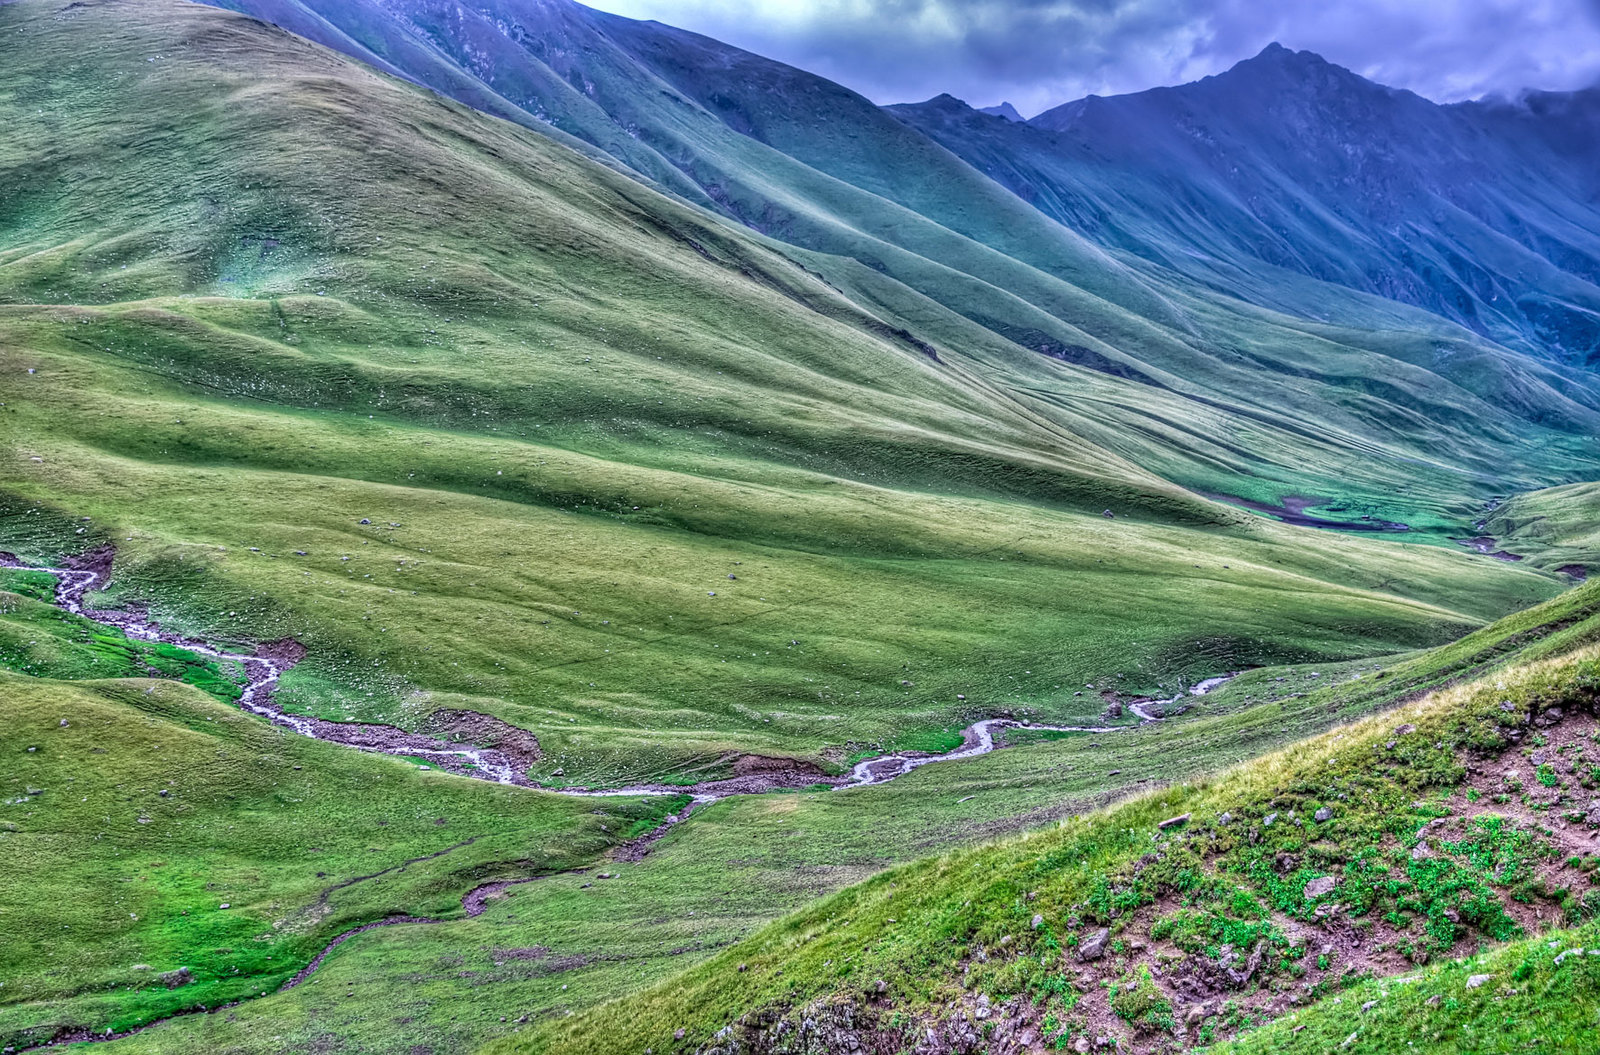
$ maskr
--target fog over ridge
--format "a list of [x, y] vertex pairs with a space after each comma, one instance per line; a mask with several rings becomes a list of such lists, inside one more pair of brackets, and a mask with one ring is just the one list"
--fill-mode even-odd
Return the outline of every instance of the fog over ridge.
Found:
[[1371, 79], [1445, 102], [1490, 95], [1515, 96], [1525, 89], [1568, 90], [1600, 83], [1600, 0], [1348, 0], [1334, 5], [1321, 0], [593, 0], [591, 6], [631, 17], [653, 19], [704, 34], [827, 76], [883, 103], [918, 101], [946, 91], [981, 107], [1010, 101], [1026, 116], [1088, 94], [1116, 94], [1194, 80], [1223, 70], [1275, 41], [1293, 49], [1312, 50]]

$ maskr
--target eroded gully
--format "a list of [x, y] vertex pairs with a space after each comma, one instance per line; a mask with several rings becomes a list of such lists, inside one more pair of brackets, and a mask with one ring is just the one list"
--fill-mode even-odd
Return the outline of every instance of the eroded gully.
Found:
[[[524, 787], [537, 787], [522, 773], [530, 759], [514, 748], [446, 745], [433, 736], [370, 723], [343, 723], [287, 713], [272, 697], [280, 677], [304, 656], [304, 648], [292, 639], [269, 643], [250, 654], [227, 651], [164, 629], [138, 613], [92, 610], [86, 606], [87, 594], [102, 587], [109, 571], [109, 556], [76, 569], [32, 565], [0, 553], [0, 567], [45, 573], [55, 577], [55, 605], [73, 614], [119, 630], [132, 639], [169, 644], [201, 656], [238, 665], [246, 676], [237, 703], [241, 708], [298, 735], [375, 753], [422, 758], [458, 775]], [[618, 847], [612, 855], [623, 860], [639, 860], [651, 846], [697, 807], [731, 797], [828, 785], [835, 791], [885, 784], [927, 764], [973, 759], [1001, 748], [995, 734], [1008, 728], [1101, 734], [1123, 733], [1138, 726], [1072, 726], [1035, 724], [1006, 717], [981, 720], [963, 730], [961, 745], [944, 753], [904, 752], [862, 760], [845, 776], [804, 775], [796, 784], [793, 773], [761, 773], [693, 785], [645, 784], [613, 789], [542, 788], [545, 792], [582, 797], [688, 795], [691, 802], [650, 832]], [[333, 949], [359, 933], [378, 927], [445, 922], [430, 917], [390, 917], [350, 928], [331, 939], [302, 970], [278, 988], [280, 992], [296, 987], [312, 975]], [[62, 1043], [116, 1040], [181, 1015], [215, 1012], [238, 1002], [211, 1008], [195, 1008], [119, 1033], [94, 1034], [85, 1029], [62, 1033], [44, 1044], [18, 1051], [18, 1055]], [[1169, 700], [1129, 704], [1140, 726], [1163, 720], [1151, 707], [1171, 707], [1188, 697], [1204, 695], [1231, 679], [1232, 674], [1207, 679]], [[505, 889], [548, 877], [540, 876], [486, 883], [468, 892], [461, 901], [467, 917], [479, 916]], [[502, 725], [497, 720], [475, 715], [475, 725]]]

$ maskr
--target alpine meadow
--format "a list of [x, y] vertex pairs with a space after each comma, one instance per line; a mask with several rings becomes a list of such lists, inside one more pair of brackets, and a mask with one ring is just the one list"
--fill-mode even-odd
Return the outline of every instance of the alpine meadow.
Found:
[[[1437, 101], [1276, 43], [1190, 83], [1077, 98], [1026, 120], [1012, 107], [883, 99], [688, 30], [549, 0], [3, 0], [0, 31], [0, 1048], [135, 1053], [498, 1055], [1035, 1055], [1039, 1053], [1591, 1053], [1600, 1034], [1600, 583], [1600, 270], [1600, 88]], [[865, 4], [876, 18], [912, 20], [911, 5]], [[926, 0], [923, 13], [983, 8], [974, 0]]]

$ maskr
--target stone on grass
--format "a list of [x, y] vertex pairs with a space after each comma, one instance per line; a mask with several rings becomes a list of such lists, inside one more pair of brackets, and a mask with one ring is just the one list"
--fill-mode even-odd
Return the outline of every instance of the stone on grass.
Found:
[[181, 967], [173, 971], [165, 972], [157, 976], [158, 981], [162, 982], [168, 989], [174, 989], [188, 984], [193, 980], [190, 969], [186, 967]]
[[1315, 878], [1307, 882], [1304, 889], [1304, 895], [1307, 899], [1311, 899], [1323, 896], [1333, 891], [1337, 885], [1338, 881], [1335, 877], [1325, 876]]
[[1319, 823], [1323, 823], [1332, 819], [1333, 813], [1331, 809], [1327, 807], [1321, 807], [1314, 814], [1314, 820]]
[[1079, 958], [1086, 961], [1099, 959], [1104, 956], [1109, 940], [1109, 928], [1100, 928], [1089, 933], [1080, 943], [1078, 949]]
[[1469, 977], [1466, 983], [1466, 988], [1471, 989], [1479, 988], [1493, 979], [1493, 974], [1477, 974]]

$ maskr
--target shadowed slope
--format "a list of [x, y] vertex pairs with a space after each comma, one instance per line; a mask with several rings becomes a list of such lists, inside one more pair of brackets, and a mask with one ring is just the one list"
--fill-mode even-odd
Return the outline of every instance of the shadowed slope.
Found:
[[1373, 84], [1310, 53], [1274, 47], [1222, 74], [1191, 84], [1112, 98], [1088, 97], [1045, 112], [1024, 125], [992, 119], [948, 97], [892, 109], [1048, 214], [1105, 246], [1123, 249], [1254, 301], [1314, 317], [1355, 318], [1376, 310], [1365, 298], [1340, 301], [1297, 275], [1419, 307], [1523, 352], [1590, 369], [1600, 362], [1600, 217], [1594, 206], [1592, 131], [1600, 112], [1594, 92], [1535, 96], [1524, 106], [1478, 103], [1441, 107], [1413, 94]]
[[[984, 376], [1048, 421], [1113, 447], [1139, 465], [1192, 488], [1273, 502], [1286, 493], [1337, 495], [1391, 520], [1412, 523], [1463, 518], [1475, 499], [1588, 475], [1600, 396], [1591, 375], [1509, 351], [1430, 315], [1255, 261], [1230, 260], [1223, 289], [1271, 309], [1262, 311], [1214, 292], [1216, 276], [1205, 270], [1180, 278], [1186, 257], [1166, 241], [1148, 260], [1099, 248], [1017, 197], [928, 137], [834, 83], [695, 34], [594, 12], [566, 0], [524, 4], [305, 0], [299, 8], [340, 27], [326, 42], [390, 55], [421, 47], [429, 58], [407, 74], [464, 99], [453, 78], [466, 76], [563, 132], [587, 141], [625, 169], [789, 245], [826, 281], [942, 352], [981, 360]], [[1101, 385], [1060, 369], [1064, 362], [1128, 384]], [[270, 18], [277, 8], [232, 4]], [[441, 57], [451, 65], [449, 78], [434, 69]]]

